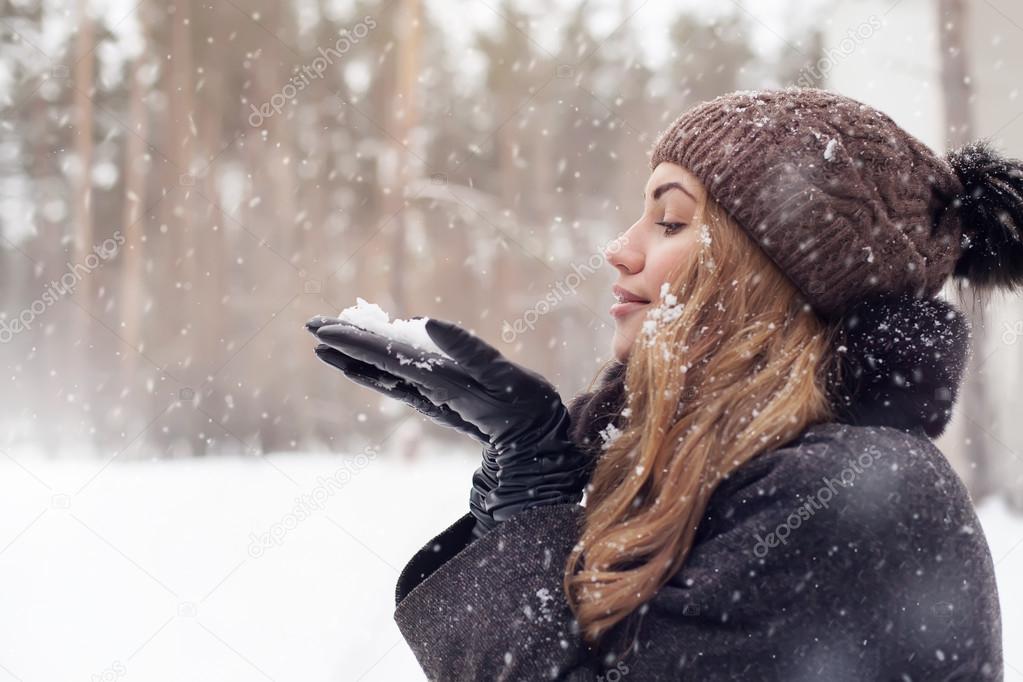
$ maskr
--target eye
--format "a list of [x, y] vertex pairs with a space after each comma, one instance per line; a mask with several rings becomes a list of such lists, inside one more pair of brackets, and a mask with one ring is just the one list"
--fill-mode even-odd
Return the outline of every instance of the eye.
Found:
[[687, 223], [669, 222], [658, 222], [654, 223], [665, 228], [665, 234], [670, 235], [674, 234], [680, 230], [688, 225]]

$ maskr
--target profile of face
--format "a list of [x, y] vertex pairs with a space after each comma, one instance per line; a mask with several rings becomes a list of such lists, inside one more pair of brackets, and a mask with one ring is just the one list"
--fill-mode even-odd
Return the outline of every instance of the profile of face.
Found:
[[604, 257], [620, 274], [613, 288], [616, 301], [610, 311], [615, 323], [612, 352], [619, 361], [625, 361], [637, 337], [652, 303], [656, 306], [662, 285], [669, 280], [669, 274], [682, 260], [692, 256], [699, 248], [699, 234], [693, 223], [706, 198], [706, 191], [701, 181], [684, 167], [663, 161], [651, 172], [643, 192], [643, 213], [635, 223], [605, 249]]

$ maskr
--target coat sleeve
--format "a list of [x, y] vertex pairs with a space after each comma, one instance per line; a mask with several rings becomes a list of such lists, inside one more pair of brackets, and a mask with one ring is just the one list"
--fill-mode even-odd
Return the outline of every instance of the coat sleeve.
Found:
[[478, 540], [470, 539], [474, 520], [469, 512], [427, 543], [408, 563], [397, 582], [395, 621], [430, 680], [530, 680], [551, 679], [596, 680], [598, 671], [589, 669], [586, 648], [573, 630], [574, 619], [562, 589], [562, 570], [579, 534], [583, 508], [573, 503], [530, 508], [503, 522]]

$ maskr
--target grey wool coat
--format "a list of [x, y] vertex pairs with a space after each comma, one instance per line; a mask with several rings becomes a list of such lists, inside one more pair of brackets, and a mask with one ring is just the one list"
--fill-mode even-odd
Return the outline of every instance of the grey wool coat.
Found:
[[[991, 554], [965, 488], [933, 441], [947, 426], [967, 353], [968, 326], [960, 312], [940, 300], [913, 302], [899, 300], [849, 318], [843, 378], [831, 388], [840, 418], [808, 427], [792, 442], [751, 459], [720, 484], [710, 501], [689, 557], [676, 575], [593, 650], [582, 642], [562, 590], [563, 565], [579, 534], [583, 508], [575, 503], [533, 508], [507, 520], [479, 540], [472, 540], [473, 515], [467, 513], [426, 543], [408, 563], [397, 582], [395, 621], [429, 679], [434, 680], [878, 680], [979, 680], [1003, 678], [1000, 617]], [[570, 404], [581, 444], [618, 411], [624, 365], [606, 372], [598, 391], [578, 397]]]

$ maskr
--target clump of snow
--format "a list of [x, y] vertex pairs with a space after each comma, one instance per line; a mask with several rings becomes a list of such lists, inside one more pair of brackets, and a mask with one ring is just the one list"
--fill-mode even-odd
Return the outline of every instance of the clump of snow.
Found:
[[536, 595], [540, 602], [539, 610], [540, 612], [539, 619], [546, 622], [553, 622], [555, 615], [553, 611], [552, 605], [554, 597], [548, 588], [541, 588], [537, 590]]
[[360, 328], [380, 335], [445, 357], [449, 357], [441, 348], [437, 346], [427, 332], [425, 326], [428, 318], [406, 319], [397, 318], [391, 321], [389, 314], [378, 305], [357, 296], [356, 305], [343, 309], [339, 315], [339, 319], [352, 324]]
[[601, 448], [602, 450], [606, 450], [614, 441], [622, 435], [623, 431], [614, 424], [609, 422], [604, 428], [599, 431], [599, 436], [603, 442]]
[[705, 224], [701, 226], [699, 234], [699, 240], [701, 244], [708, 247], [711, 245], [712, 241], [710, 234], [709, 227]]
[[643, 324], [642, 332], [644, 336], [651, 337], [655, 334], [659, 325], [668, 323], [678, 318], [683, 313], [684, 305], [678, 302], [676, 296], [670, 292], [670, 286], [668, 282], [663, 282], [660, 291], [660, 301], [657, 306], [649, 311]]
[[708, 250], [704, 263], [705, 267], [712, 272], [716, 270], [716, 264], [714, 258], [709, 253], [709, 248], [712, 243], [709, 227], [705, 224], [700, 226], [699, 237], [699, 242], [705, 250]]
[[838, 143], [837, 138], [832, 138], [828, 143], [825, 149], [824, 154], [824, 159], [829, 162], [834, 161], [836, 156], [836, 151]]

